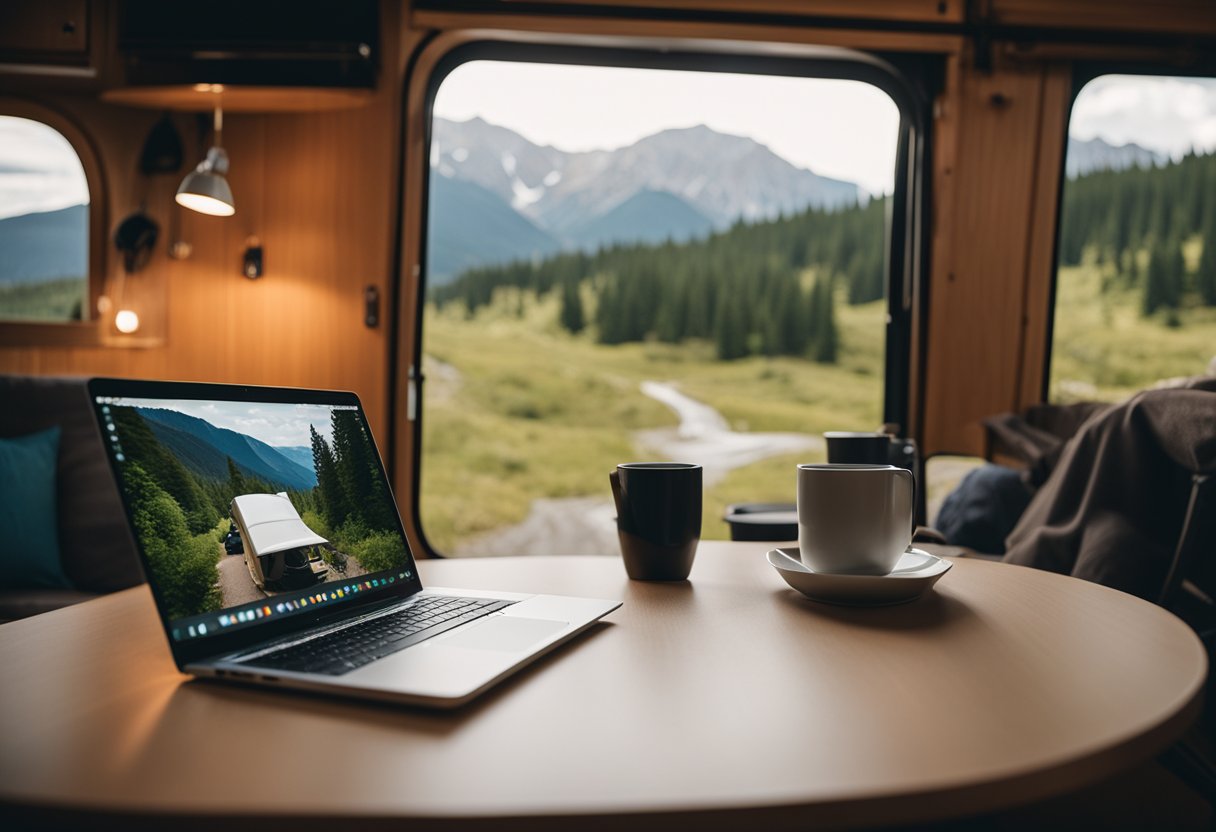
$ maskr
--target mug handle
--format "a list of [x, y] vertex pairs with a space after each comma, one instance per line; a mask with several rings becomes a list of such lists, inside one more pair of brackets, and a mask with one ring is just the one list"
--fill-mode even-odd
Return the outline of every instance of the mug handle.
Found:
[[909, 527], [908, 547], [911, 547], [912, 538], [915, 532], [916, 525], [915, 506], [915, 493], [916, 485], [915, 478], [911, 471], [901, 467], [894, 466], [897, 478], [905, 483], [904, 493], [906, 497], [907, 503], [908, 515], [911, 519]]
[[609, 473], [609, 477], [618, 517], [622, 517], [624, 513], [619, 474], [618, 470], [614, 470]]

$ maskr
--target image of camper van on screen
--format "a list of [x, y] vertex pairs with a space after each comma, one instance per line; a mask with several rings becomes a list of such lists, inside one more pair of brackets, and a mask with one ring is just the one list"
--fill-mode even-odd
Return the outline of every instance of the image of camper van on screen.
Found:
[[186, 618], [402, 566], [409, 560], [392, 499], [381, 477], [374, 447], [356, 408], [318, 405], [121, 399], [102, 406], [103, 421], [114, 449], [135, 528], [171, 619]]

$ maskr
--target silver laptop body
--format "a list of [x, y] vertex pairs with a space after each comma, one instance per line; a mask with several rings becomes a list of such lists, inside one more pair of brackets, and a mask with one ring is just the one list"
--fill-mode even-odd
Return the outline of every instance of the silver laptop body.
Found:
[[178, 668], [199, 677], [437, 707], [457, 707], [587, 628], [620, 605], [620, 601], [422, 587], [385, 473], [359, 401], [353, 393], [190, 383], [92, 379], [88, 390], [142, 563]]

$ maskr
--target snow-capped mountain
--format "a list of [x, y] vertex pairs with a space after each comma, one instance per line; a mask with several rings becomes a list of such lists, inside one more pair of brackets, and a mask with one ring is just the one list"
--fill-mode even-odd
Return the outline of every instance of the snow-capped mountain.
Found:
[[1113, 145], [1098, 137], [1086, 141], [1070, 137], [1068, 141], [1066, 160], [1066, 174], [1069, 179], [1099, 170], [1121, 170], [1135, 166], [1148, 167], [1164, 164], [1169, 159], [1166, 155], [1133, 143]]
[[537, 145], [511, 130], [491, 124], [479, 118], [458, 122], [435, 118], [431, 149], [432, 174], [473, 182], [495, 194], [518, 211], [535, 202], [543, 193], [548, 184], [555, 184], [566, 164], [568, 154], [551, 147]]
[[[495, 234], [494, 252], [482, 251], [481, 234], [472, 221], [450, 229], [431, 222], [430, 279], [438, 283], [455, 274], [445, 270], [545, 254], [550, 246], [588, 249], [614, 242], [684, 240], [722, 229], [739, 219], [758, 221], [813, 206], [838, 207], [855, 202], [864, 196], [855, 184], [821, 176], [794, 166], [751, 138], [722, 134], [704, 126], [665, 130], [618, 150], [570, 153], [533, 143], [515, 132], [476, 118], [460, 123], [436, 117], [431, 143], [432, 217], [469, 218], [490, 212], [484, 193], [492, 194], [527, 222], [517, 240]], [[478, 186], [476, 208], [450, 201], [476, 192], [452, 185], [459, 182]], [[501, 211], [494, 209], [500, 228], [507, 228]]]

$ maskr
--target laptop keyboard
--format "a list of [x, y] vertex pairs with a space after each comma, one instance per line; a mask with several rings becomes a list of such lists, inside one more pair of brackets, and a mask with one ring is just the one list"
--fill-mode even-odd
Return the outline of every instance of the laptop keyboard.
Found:
[[512, 602], [496, 600], [434, 596], [421, 599], [400, 610], [363, 621], [357, 624], [276, 650], [245, 657], [239, 663], [262, 668], [338, 676], [448, 630], [507, 606]]

